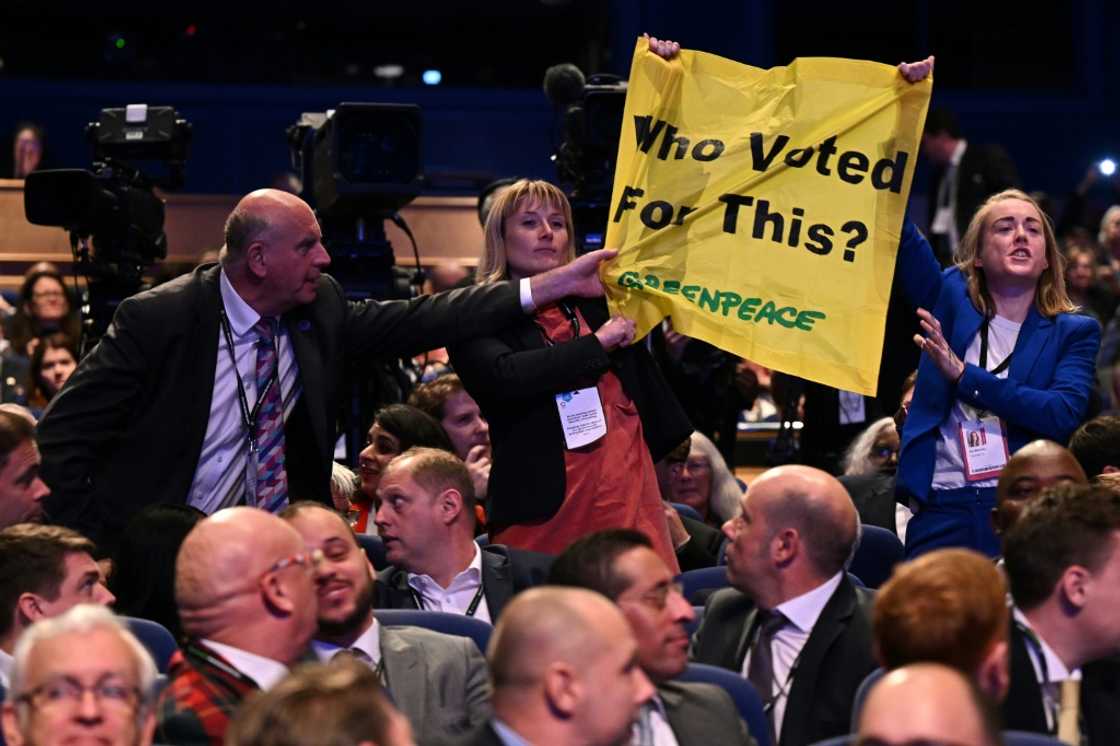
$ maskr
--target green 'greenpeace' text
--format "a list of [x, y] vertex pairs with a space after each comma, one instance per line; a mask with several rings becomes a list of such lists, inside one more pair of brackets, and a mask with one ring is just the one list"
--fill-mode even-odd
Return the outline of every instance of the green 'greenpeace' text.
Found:
[[653, 274], [640, 275], [634, 271], [627, 271], [620, 276], [618, 282], [619, 286], [632, 289], [646, 289], [658, 291], [667, 295], [679, 295], [703, 310], [730, 318], [732, 313], [743, 321], [776, 323], [784, 327], [812, 332], [815, 321], [826, 319], [826, 314], [820, 311], [807, 309], [799, 310], [791, 306], [780, 306], [773, 301], [755, 297], [744, 298], [736, 292], [715, 290], [698, 285], [682, 285], [679, 280], [665, 279]]

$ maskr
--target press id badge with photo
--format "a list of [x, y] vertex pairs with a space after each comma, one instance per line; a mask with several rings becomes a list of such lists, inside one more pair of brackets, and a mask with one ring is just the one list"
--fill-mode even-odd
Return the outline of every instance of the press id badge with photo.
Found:
[[606, 434], [606, 419], [597, 388], [592, 387], [563, 392], [555, 397], [565, 438], [566, 446], [569, 450], [576, 449], [597, 441]]
[[1000, 417], [993, 415], [986, 415], [973, 419], [967, 419], [961, 422], [959, 430], [960, 442], [965, 478], [970, 482], [997, 479], [1009, 458], [1005, 426]]

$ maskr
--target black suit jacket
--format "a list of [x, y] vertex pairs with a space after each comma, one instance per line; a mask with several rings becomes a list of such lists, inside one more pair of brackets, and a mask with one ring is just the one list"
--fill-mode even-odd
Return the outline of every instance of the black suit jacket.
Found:
[[681, 520], [690, 538], [676, 553], [679, 565], [682, 572], [690, 570], [716, 566], [719, 558], [719, 550], [724, 538], [722, 532], [702, 522], [682, 515]]
[[[877, 665], [872, 654], [871, 609], [874, 597], [871, 592], [854, 586], [845, 576], [823, 609], [800, 655], [789, 691], [779, 742], [779, 746], [801, 746], [848, 733], [854, 696], [860, 683]], [[728, 588], [719, 590], [709, 598], [701, 625], [693, 637], [692, 660], [741, 672], [750, 642], [749, 637], [757, 611], [753, 602], [740, 591]]]
[[[1082, 728], [1090, 746], [1113, 745], [1120, 742], [1120, 657], [1114, 656], [1086, 664], [1081, 669], [1082, 676], [1081, 695]], [[1003, 728], [1007, 729], [1043, 733], [1049, 732], [1040, 688], [1027, 646], [1026, 638], [1016, 624], [1012, 624], [1010, 632], [1010, 686], [1002, 707]]]
[[[545, 583], [554, 558], [547, 554], [511, 548], [501, 544], [493, 544], [482, 548], [482, 578], [483, 592], [492, 622], [496, 623], [500, 613], [516, 593], [531, 587]], [[407, 570], [391, 566], [378, 573], [378, 579], [375, 590], [374, 608], [395, 609], [417, 609], [416, 600], [407, 583]]]
[[[500, 329], [496, 335], [449, 348], [452, 364], [489, 423], [493, 460], [488, 489], [490, 524], [500, 527], [545, 521], [554, 515], [563, 502], [566, 484], [564, 454], [565, 444], [554, 397], [556, 393], [592, 385], [606, 370], [613, 370], [640, 414], [645, 440], [655, 463], [690, 436], [693, 427], [643, 345], [637, 344], [607, 354], [593, 334], [563, 344], [550, 346], [532, 317], [523, 317], [520, 322]], [[608, 321], [607, 305], [600, 299], [571, 299], [593, 331]]]
[[[47, 409], [38, 431], [43, 477], [53, 490], [45, 505], [51, 519], [110, 545], [134, 514], [150, 503], [184, 503], [197, 466], [208, 423], [218, 350], [220, 294], [218, 266], [213, 264], [121, 302], [108, 333], [85, 359]], [[338, 414], [350, 364], [393, 355], [408, 355], [470, 337], [523, 316], [516, 291], [506, 283], [460, 290], [409, 301], [348, 303], [335, 279], [323, 274], [315, 301], [284, 314], [304, 392], [285, 425], [289, 492], [293, 499], [316, 499], [329, 502], [329, 480]]]
[[[958, 236], [963, 237], [968, 225], [977, 209], [987, 197], [1005, 189], [1020, 186], [1017, 168], [1004, 147], [994, 144], [981, 144], [969, 142], [958, 167], [957, 199], [955, 207]], [[937, 211], [937, 198], [940, 182], [946, 173], [944, 169], [934, 175], [931, 185], [929, 212], [931, 223]]]

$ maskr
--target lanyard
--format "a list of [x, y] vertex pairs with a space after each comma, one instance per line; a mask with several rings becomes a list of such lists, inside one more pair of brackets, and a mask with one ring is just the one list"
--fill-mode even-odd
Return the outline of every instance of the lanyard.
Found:
[[227, 315], [223, 306], [220, 310], [220, 325], [226, 341], [227, 349], [236, 379], [240, 409], [243, 424], [247, 432], [251, 449], [256, 451], [255, 430], [255, 422], [268, 392], [273, 384], [278, 381], [279, 367], [279, 356], [274, 336], [273, 345], [277, 361], [272, 374], [259, 394], [254, 407], [250, 410], [248, 405], [246, 392], [237, 365], [232, 334]]
[[[483, 587], [480, 581], [479, 587], [464, 613], [467, 617], [473, 617], [477, 611], [483, 596]], [[411, 586], [409, 589], [417, 608], [421, 610], [426, 610], [426, 606], [423, 597], [418, 594]]]
[[1060, 706], [1060, 701], [1056, 701], [1043, 687], [1058, 683], [1050, 680], [1047, 662], [1040, 640], [1030, 628], [1016, 620], [1014, 624], [1018, 630], [1022, 634], [1027, 645], [1037, 660], [1041, 677], [1040, 687], [1043, 703], [1052, 722], [1052, 726], [1056, 731]]
[[[574, 308], [565, 302], [561, 302], [557, 305], [568, 319], [572, 327], [573, 336], [573, 340], [578, 339], [580, 335], [581, 327], [578, 316]], [[545, 329], [538, 324], [547, 346], [554, 346], [555, 342], [551, 339]]]
[[[987, 363], [989, 324], [989, 319], [985, 317], [980, 330], [981, 348], [980, 346], [979, 363], [980, 367], [987, 370]], [[1010, 363], [1013, 352], [1006, 356], [1002, 362], [989, 372], [994, 375], [997, 375], [1007, 369]]]

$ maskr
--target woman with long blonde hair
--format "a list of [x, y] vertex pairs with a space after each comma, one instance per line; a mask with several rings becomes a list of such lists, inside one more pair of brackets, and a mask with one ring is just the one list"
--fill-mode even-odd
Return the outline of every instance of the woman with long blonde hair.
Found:
[[1062, 258], [1051, 225], [1035, 201], [1019, 190], [1006, 190], [990, 197], [975, 214], [958, 248], [955, 265], [941, 272], [925, 239], [912, 223], [907, 222], [899, 252], [899, 277], [908, 300], [916, 307], [923, 334], [914, 338], [922, 352], [915, 392], [903, 431], [897, 489], [917, 510], [907, 530], [907, 554], [911, 557], [941, 546], [964, 545], [995, 555], [1000, 550], [988, 517], [995, 500], [995, 484], [1009, 455], [1033, 439], [1044, 438], [1064, 443], [1085, 417], [1094, 379], [1094, 361], [1100, 342], [1100, 327], [1094, 320], [1077, 314], [1067, 295]]

